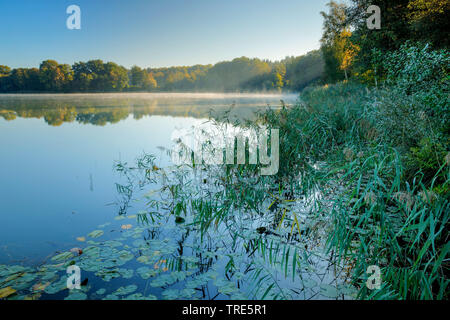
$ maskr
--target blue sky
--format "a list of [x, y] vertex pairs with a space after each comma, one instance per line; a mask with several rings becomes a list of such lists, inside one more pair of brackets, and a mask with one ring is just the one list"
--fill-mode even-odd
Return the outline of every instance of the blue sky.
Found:
[[[209, 64], [242, 56], [265, 58], [273, 60], [280, 59], [288, 55], [300, 55], [319, 47], [319, 41], [322, 31], [322, 19], [319, 12], [326, 9], [327, 0], [109, 0], [1, 0], [0, 5], [0, 64], [16, 67], [37, 67], [41, 61], [50, 58], [62, 63], [99, 59], [116, 62], [127, 67], [138, 65], [142, 67], [158, 67], [180, 65]], [[67, 30], [66, 25], [67, 16], [66, 8], [73, 3], [81, 7], [81, 30]]]

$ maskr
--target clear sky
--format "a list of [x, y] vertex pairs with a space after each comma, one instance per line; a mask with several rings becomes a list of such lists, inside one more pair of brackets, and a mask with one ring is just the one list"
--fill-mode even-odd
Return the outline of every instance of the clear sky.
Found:
[[[38, 67], [41, 60], [54, 59], [61, 63], [72, 64], [77, 61], [86, 61], [92, 59], [101, 59], [105, 61], [113, 61], [126, 67], [137, 65], [144, 67], [159, 67], [181, 65], [208, 64], [243, 56], [277, 60], [289, 55], [300, 55], [319, 47], [319, 41], [322, 31], [322, 19], [319, 12], [326, 9], [326, 0], [62, 0], [0, 0], [0, 64], [16, 67]], [[68, 30], [66, 26], [67, 17], [66, 8], [73, 3], [81, 8], [81, 30]]]

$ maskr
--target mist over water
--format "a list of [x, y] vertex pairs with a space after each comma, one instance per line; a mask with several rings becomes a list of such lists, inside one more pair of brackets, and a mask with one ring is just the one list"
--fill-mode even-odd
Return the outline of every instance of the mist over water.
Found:
[[169, 160], [159, 147], [170, 148], [172, 135], [176, 130], [187, 129], [203, 124], [212, 111], [224, 112], [232, 108], [231, 117], [243, 119], [248, 118], [258, 110], [264, 110], [268, 105], [275, 108], [280, 106], [280, 100], [294, 104], [296, 95], [274, 94], [186, 93], [110, 93], [104, 94], [12, 94], [0, 95], [0, 142], [7, 150], [0, 159], [0, 192], [4, 200], [0, 212], [0, 240], [2, 244], [0, 262], [23, 259], [37, 262], [50, 253], [73, 244], [73, 239], [116, 215], [118, 209], [110, 204], [116, 201], [115, 184], [118, 178], [112, 169], [115, 160], [132, 162], [144, 152], [158, 155], [158, 165], [165, 166]]

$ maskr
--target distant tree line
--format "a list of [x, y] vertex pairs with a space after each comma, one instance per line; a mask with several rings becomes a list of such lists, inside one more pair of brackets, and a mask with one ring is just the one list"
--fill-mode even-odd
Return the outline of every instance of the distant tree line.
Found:
[[56, 61], [50, 60], [43, 61], [38, 68], [22, 68], [12, 69], [7, 66], [0, 65], [0, 92], [107, 92], [138, 91], [151, 92], [162, 91], [166, 92], [175, 91], [209, 91], [230, 92], [253, 91], [298, 91], [311, 84], [322, 79], [324, 68], [324, 63], [321, 51], [313, 51], [303, 56], [295, 57], [288, 57], [283, 60], [274, 62], [266, 60], [252, 59], [245, 57], [237, 58], [231, 61], [220, 62], [214, 65], [202, 65], [162, 68], [141, 68], [135, 65], [129, 70], [124, 67], [112, 62], [105, 63], [101, 60], [93, 60], [86, 62], [78, 62], [71, 66], [67, 64], [60, 64]]

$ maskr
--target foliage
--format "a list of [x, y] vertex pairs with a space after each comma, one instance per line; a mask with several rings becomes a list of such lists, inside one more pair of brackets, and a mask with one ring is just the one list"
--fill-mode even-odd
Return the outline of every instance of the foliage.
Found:
[[97, 92], [142, 91], [148, 92], [161, 91], [209, 91], [228, 92], [251, 91], [278, 91], [282, 90], [297, 91], [322, 78], [323, 70], [323, 60], [320, 52], [314, 51], [304, 56], [296, 57], [289, 57], [283, 60], [275, 62], [257, 59], [250, 59], [246, 57], [237, 58], [231, 61], [225, 61], [212, 65], [197, 65], [189, 67], [152, 68], [143, 69], [135, 65], [129, 70], [112, 62], [105, 63], [101, 60], [93, 60], [86, 62], [77, 62], [72, 66], [59, 64], [53, 60], [43, 61], [39, 69], [28, 69], [20, 68], [11, 70], [6, 66], [1, 66], [0, 73], [0, 92]]
[[[339, 4], [333, 1], [329, 2], [330, 10], [329, 14], [323, 13], [324, 21], [324, 32], [322, 40], [322, 48], [326, 63], [326, 77], [330, 83], [344, 79], [337, 71], [340, 65], [338, 55], [344, 55], [344, 48], [349, 46], [338, 45], [342, 40], [339, 34], [344, 30], [352, 30], [349, 41], [356, 50], [351, 51], [350, 68], [354, 74], [360, 75], [361, 79], [366, 81], [370, 79], [373, 85], [376, 78], [384, 78], [383, 69], [373, 62], [379, 62], [378, 58], [398, 49], [408, 41], [427, 43], [433, 48], [448, 48], [448, 39], [446, 35], [448, 28], [448, 14], [450, 7], [448, 1], [438, 0], [429, 1], [417, 0], [353, 0], [346, 4]], [[366, 11], [372, 4], [381, 8], [381, 30], [371, 30], [367, 28], [366, 21], [368, 17]]]

